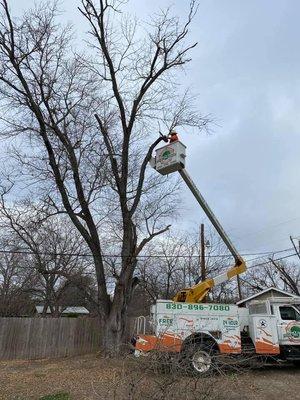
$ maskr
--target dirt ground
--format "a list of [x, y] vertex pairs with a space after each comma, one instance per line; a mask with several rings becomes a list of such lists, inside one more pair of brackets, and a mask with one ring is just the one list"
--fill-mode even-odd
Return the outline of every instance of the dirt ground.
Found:
[[277, 367], [270, 367], [253, 371], [248, 370], [201, 379], [150, 370], [147, 366], [148, 360], [136, 360], [130, 357], [122, 360], [104, 358], [99, 355], [85, 356], [56, 360], [20, 361], [0, 361], [0, 399], [13, 400], [41, 399], [44, 395], [48, 399], [58, 399], [67, 398], [73, 400], [94, 399], [139, 400], [182, 399], [213, 400], [234, 399], [257, 400], [277, 400], [283, 398], [300, 399], [300, 369], [289, 366]]

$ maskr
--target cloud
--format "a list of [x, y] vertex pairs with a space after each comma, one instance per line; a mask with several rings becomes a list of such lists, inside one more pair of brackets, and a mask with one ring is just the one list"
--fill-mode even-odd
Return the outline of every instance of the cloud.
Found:
[[[299, 31], [297, 16], [300, 9], [300, 3], [268, 2], [211, 1], [200, 8], [195, 34], [199, 37], [199, 49], [189, 69], [189, 82], [199, 94], [199, 108], [212, 114], [220, 122], [212, 136], [196, 138], [188, 135], [182, 139], [188, 147], [187, 167], [214, 210], [229, 231], [239, 248], [249, 250], [282, 248], [290, 245], [288, 234], [299, 235], [300, 212], [298, 207], [300, 192], [298, 181], [300, 136], [299, 131], [299, 77], [300, 57], [297, 51]], [[187, 221], [191, 223], [203, 215], [196, 208], [190, 195], [186, 192]]]

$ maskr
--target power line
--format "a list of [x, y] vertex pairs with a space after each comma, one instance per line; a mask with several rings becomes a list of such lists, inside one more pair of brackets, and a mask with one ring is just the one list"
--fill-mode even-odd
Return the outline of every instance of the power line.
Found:
[[[57, 257], [55, 256], [82, 257], [93, 257], [93, 255], [88, 253], [77, 253], [55, 252], [36, 252], [40, 255], [49, 256]], [[137, 256], [137, 258], [164, 258], [168, 257], [181, 258], [199, 258], [199, 254], [192, 254], [194, 255], [184, 254], [176, 255], [172, 254], [168, 254], [162, 255], [163, 254], [151, 255], [144, 255], [142, 254]], [[281, 253], [293, 250], [293, 248], [284, 249], [275, 251], [269, 251], [253, 253], [244, 253], [240, 255], [244, 257], [251, 256], [257, 256], [272, 255]], [[24, 249], [8, 250], [1, 249], [0, 254], [12, 254], [31, 255], [35, 255], [36, 253], [32, 251]], [[227, 258], [232, 256], [229, 254], [208, 254], [204, 257], [209, 258]], [[107, 257], [118, 258], [128, 257], [127, 255], [123, 256], [119, 254], [102, 254], [103, 257]], [[247, 262], [251, 262], [260, 257], [258, 257], [252, 260], [248, 260]]]
[[[246, 272], [250, 269], [262, 266], [271, 263], [271, 261], [270, 260], [249, 266], [245, 272]], [[293, 253], [291, 254], [274, 259], [272, 260], [275, 261], [281, 261], [281, 260], [297, 256], [297, 253]], [[94, 276], [95, 274], [95, 272], [80, 271], [81, 274], [85, 276], [89, 275]], [[28, 270], [28, 267], [19, 265], [17, 268], [20, 269], [24, 269]], [[55, 273], [54, 269], [53, 271], [45, 271], [45, 273], [48, 272]], [[57, 273], [59, 276], [60, 271], [58, 269]], [[0, 249], [0, 253], [2, 252]]]
[[[291, 254], [284, 256], [281, 257], [276, 259], [273, 259], [273, 261], [278, 261], [292, 257], [297, 256], [297, 253], [292, 253], [294, 254]], [[272, 261], [264, 261], [266, 262], [262, 262], [254, 265], [249, 266], [247, 269], [249, 269], [264, 265], [265, 265], [271, 262]]]

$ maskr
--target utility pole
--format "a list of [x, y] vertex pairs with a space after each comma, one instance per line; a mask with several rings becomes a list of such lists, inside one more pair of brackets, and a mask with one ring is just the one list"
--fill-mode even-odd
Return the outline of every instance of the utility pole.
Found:
[[200, 273], [202, 283], [206, 278], [206, 274], [205, 257], [205, 245], [204, 228], [204, 224], [202, 223], [200, 227], [200, 264], [201, 268]]
[[[200, 273], [201, 281], [203, 282], [206, 278], [206, 274], [205, 255], [205, 244], [204, 229], [204, 225], [203, 222], [200, 226]], [[206, 302], [206, 297], [201, 301], [204, 303]]]
[[239, 300], [243, 300], [242, 299], [241, 284], [239, 275], [237, 275], [237, 284], [238, 288]]

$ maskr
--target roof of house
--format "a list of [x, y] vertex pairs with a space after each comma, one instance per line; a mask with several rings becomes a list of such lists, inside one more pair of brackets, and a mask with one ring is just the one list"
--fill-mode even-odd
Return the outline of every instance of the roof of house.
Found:
[[[89, 311], [84, 307], [78, 306], [74, 306], [76, 307], [67, 307], [60, 313], [63, 314], [89, 314]], [[38, 314], [41, 314], [43, 311], [44, 306], [40, 306], [35, 306], [36, 310]], [[49, 306], [46, 313], [49, 314], [51, 313]]]
[[285, 291], [279, 289], [274, 287], [269, 287], [245, 299], [242, 299], [235, 304], [240, 305], [256, 298], [268, 292], [274, 291], [282, 295], [284, 295], [288, 297], [293, 297], [297, 298], [298, 296], [295, 295]]

